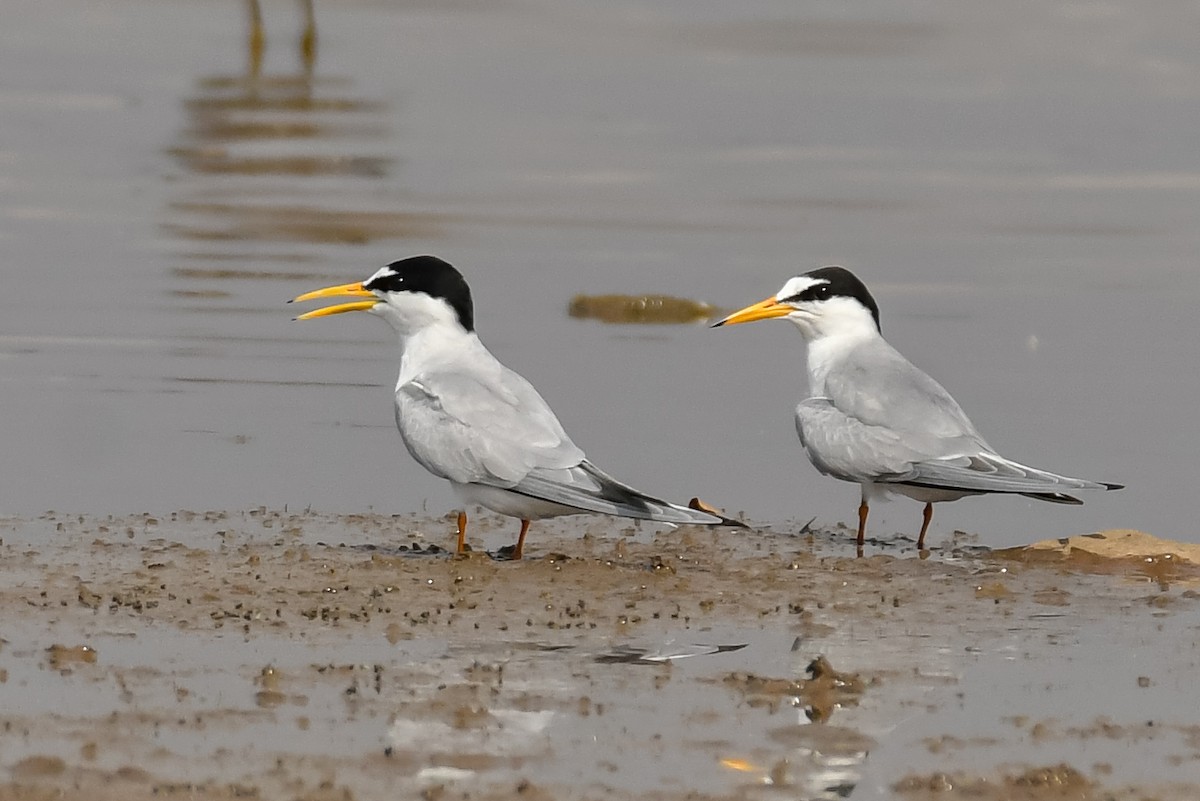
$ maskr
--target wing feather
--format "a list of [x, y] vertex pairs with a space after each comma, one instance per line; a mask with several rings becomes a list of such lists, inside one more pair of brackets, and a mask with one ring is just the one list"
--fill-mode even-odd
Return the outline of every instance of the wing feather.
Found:
[[396, 393], [396, 418], [403, 440], [413, 458], [436, 475], [463, 484], [484, 484], [584, 511], [674, 523], [742, 525], [734, 521], [678, 505], [645, 494], [614, 479], [587, 461], [582, 450], [574, 445], [544, 400], [524, 378], [498, 364], [499, 370], [492, 374], [463, 371], [427, 372], [399, 386]]
[[809, 398], [796, 407], [796, 426], [801, 442], [814, 466], [821, 472], [844, 480], [862, 483], [904, 479], [911, 476], [913, 464], [925, 458], [937, 445], [935, 437], [909, 438], [886, 426], [872, 425], [842, 411], [828, 398]]
[[1033, 468], [1001, 457], [984, 440], [959, 405], [939, 383], [913, 365], [883, 339], [871, 339], [840, 355], [835, 363], [821, 363], [815, 373], [816, 388], [823, 394], [800, 403], [795, 412], [799, 436], [813, 464], [823, 473], [858, 483], [904, 484], [972, 493], [1017, 493], [1061, 503], [1080, 503], [1063, 490], [1120, 488], [1114, 485], [1072, 478]]
[[1062, 496], [1045, 499], [1068, 503], [1081, 503], [1076, 499], [1063, 494], [1063, 490], [1098, 489], [1112, 489], [1112, 485], [1060, 475], [1021, 464], [990, 453], [979, 453], [955, 458], [920, 462], [913, 466], [914, 478], [908, 482], [925, 486], [943, 487], [984, 492], [1004, 492], [1037, 495]]
[[507, 488], [516, 484], [535, 468], [562, 469], [578, 465], [584, 458], [584, 452], [574, 445], [545, 401], [525, 379], [501, 366], [493, 375], [479, 375], [470, 372], [438, 371], [424, 373], [396, 388], [396, 420], [406, 446], [414, 458], [434, 474], [459, 483], [481, 483]]
[[828, 398], [812, 398], [801, 403], [796, 410], [797, 430], [809, 457], [821, 472], [849, 481], [904, 484], [967, 492], [1017, 493], [1063, 503], [1079, 503], [1063, 491], [1085, 489], [1113, 489], [1117, 486], [1055, 474], [1018, 463], [979, 447], [979, 441], [972, 436], [942, 437], [926, 433], [900, 432], [881, 426], [867, 424], [838, 410]]
[[911, 435], [915, 433], [952, 442], [965, 438], [975, 441], [982, 450], [991, 450], [954, 398], [936, 381], [911, 363], [883, 339], [874, 339], [848, 352], [826, 376], [821, 394], [838, 410], [861, 423]]

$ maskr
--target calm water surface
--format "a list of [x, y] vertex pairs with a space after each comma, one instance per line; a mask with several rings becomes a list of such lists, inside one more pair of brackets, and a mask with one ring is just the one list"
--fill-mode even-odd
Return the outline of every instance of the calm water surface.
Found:
[[[800, 452], [790, 411], [805, 392], [801, 338], [785, 324], [712, 331], [701, 326], [625, 327], [568, 319], [567, 302], [576, 292], [669, 293], [735, 308], [773, 293], [789, 276], [831, 262], [854, 268], [876, 292], [888, 338], [951, 390], [1002, 453], [1052, 470], [1129, 484], [1078, 509], [994, 497], [938, 507], [932, 542], [961, 527], [993, 546], [1124, 525], [1195, 542], [1189, 498], [1200, 429], [1193, 420], [1200, 385], [1195, 332], [1200, 244], [1200, 55], [1193, 44], [1200, 12], [1188, 4], [888, 3], [338, 3], [319, 7], [318, 60], [306, 70], [296, 45], [302, 20], [291, 2], [267, 5], [268, 51], [257, 78], [250, 73], [242, 7], [191, 1], [48, 4], [14, 0], [0, 29], [0, 271], [0, 441], [5, 445], [0, 501], [6, 513], [274, 506], [440, 513], [453, 507], [450, 491], [409, 459], [394, 432], [390, 400], [396, 357], [387, 327], [364, 315], [293, 324], [287, 298], [330, 282], [359, 279], [399, 256], [433, 251], [459, 265], [474, 287], [479, 332], [497, 355], [535, 383], [594, 461], [631, 483], [681, 500], [696, 494], [763, 522], [851, 520], [858, 489], [818, 476]], [[914, 532], [921, 507], [904, 499], [874, 509], [872, 533]]]

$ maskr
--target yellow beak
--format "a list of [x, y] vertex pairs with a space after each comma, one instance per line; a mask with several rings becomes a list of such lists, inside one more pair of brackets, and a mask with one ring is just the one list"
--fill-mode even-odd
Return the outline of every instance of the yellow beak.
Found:
[[322, 298], [349, 296], [370, 298], [370, 300], [348, 302], [314, 310], [297, 316], [295, 320], [304, 320], [348, 312], [369, 310], [381, 301], [370, 291], [365, 289], [361, 282], [333, 286], [316, 290], [301, 295], [288, 302], [300, 302]]
[[792, 307], [777, 301], [773, 296], [758, 303], [746, 307], [733, 313], [716, 323], [711, 327], [718, 327], [727, 324], [731, 325], [787, 316], [793, 311]]

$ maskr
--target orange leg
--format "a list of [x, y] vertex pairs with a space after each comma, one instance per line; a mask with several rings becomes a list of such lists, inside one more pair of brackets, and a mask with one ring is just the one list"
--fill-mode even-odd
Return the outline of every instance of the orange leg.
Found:
[[466, 553], [466, 540], [467, 516], [465, 511], [460, 511], [457, 518], [458, 540], [456, 554], [462, 554]]
[[865, 539], [865, 533], [867, 520], [869, 512], [869, 507], [867, 502], [864, 498], [861, 502], [858, 510], [859, 522], [856, 545], [858, 550], [858, 555], [862, 555]]
[[523, 555], [523, 547], [528, 529], [531, 521], [524, 518], [521, 522], [521, 527], [518, 541], [511, 555], [511, 559], [516, 560], [521, 560]]
[[920, 531], [917, 546], [919, 550], [923, 550], [924, 546], [926, 533], [931, 521], [933, 514], [933, 508], [932, 503], [926, 502], [923, 513], [923, 524]]

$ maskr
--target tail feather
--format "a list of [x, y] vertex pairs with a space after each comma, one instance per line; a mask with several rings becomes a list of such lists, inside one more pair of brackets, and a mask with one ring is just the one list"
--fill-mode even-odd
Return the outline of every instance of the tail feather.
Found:
[[532, 471], [516, 485], [507, 489], [544, 500], [590, 512], [676, 524], [719, 525], [744, 527], [744, 524], [719, 515], [675, 504], [646, 494], [615, 479], [586, 460], [568, 471]]
[[1073, 496], [1061, 493], [1020, 493], [1022, 496], [1054, 503], [1072, 505], [1082, 505], [1083, 501]]

